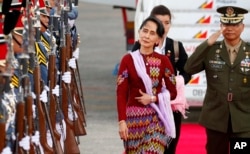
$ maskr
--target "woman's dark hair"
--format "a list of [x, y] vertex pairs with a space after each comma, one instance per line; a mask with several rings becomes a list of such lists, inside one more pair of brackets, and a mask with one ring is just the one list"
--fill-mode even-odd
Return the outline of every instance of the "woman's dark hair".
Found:
[[[147, 23], [148, 22], [150, 21], [155, 23], [157, 26], [156, 32], [158, 36], [162, 38], [164, 34], [165, 33], [164, 28], [160, 20], [159, 21], [156, 17], [152, 16], [149, 16], [149, 17], [145, 19], [142, 23], [140, 27], [141, 30]], [[139, 49], [140, 48], [140, 44], [139, 41], [136, 41], [132, 49], [132, 51], [135, 51]]]
[[144, 20], [141, 25], [140, 28], [141, 29], [150, 21], [155, 23], [157, 26], [156, 32], [158, 36], [162, 38], [164, 34], [165, 33], [164, 28], [160, 20], [153, 16], [150, 16]]
[[170, 19], [171, 22], [171, 16], [172, 18], [170, 10], [165, 6], [163, 5], [158, 5], [156, 6], [152, 9], [152, 10], [150, 14], [150, 16], [163, 15], [169, 15]]

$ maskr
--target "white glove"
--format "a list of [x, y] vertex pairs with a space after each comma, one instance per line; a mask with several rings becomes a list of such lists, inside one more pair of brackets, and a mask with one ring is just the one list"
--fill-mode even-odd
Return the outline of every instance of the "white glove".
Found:
[[54, 89], [52, 89], [52, 94], [57, 95], [55, 96], [59, 97], [59, 85], [56, 85]]
[[62, 77], [62, 79], [64, 82], [68, 84], [71, 83], [71, 73], [68, 71], [69, 72], [65, 72]]
[[31, 141], [34, 143], [36, 143], [34, 144], [38, 146], [40, 143], [40, 133], [37, 131], [35, 131], [35, 134], [31, 137]]
[[72, 20], [68, 19], [68, 23], [71, 29], [74, 25], [75, 23], [75, 20]]
[[30, 137], [28, 136], [26, 136], [23, 138], [22, 139], [19, 143], [19, 146], [23, 148], [23, 149], [27, 151], [28, 150], [30, 150]]
[[2, 154], [12, 154], [12, 152], [9, 146], [8, 146], [4, 148], [2, 152]]
[[47, 91], [45, 90], [44, 89], [40, 95], [40, 99], [42, 102], [47, 103], [48, 101]]
[[71, 69], [76, 69], [76, 59], [75, 58], [71, 58], [68, 63], [69, 67], [73, 68]]
[[32, 104], [32, 108], [33, 118], [36, 118], [36, 105], [34, 104]]
[[77, 47], [73, 53], [73, 57], [77, 59], [79, 58], [79, 47]]

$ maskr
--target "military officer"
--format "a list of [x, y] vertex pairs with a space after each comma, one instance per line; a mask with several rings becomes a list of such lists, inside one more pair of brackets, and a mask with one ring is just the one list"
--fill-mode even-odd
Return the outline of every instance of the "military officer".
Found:
[[[250, 61], [249, 57], [250, 51], [250, 44], [241, 39], [241, 34], [244, 29], [244, 24], [243, 22], [244, 16], [248, 11], [242, 8], [231, 6], [225, 6], [217, 9], [217, 12], [221, 14], [220, 19], [220, 30], [211, 35], [209, 38], [198, 46], [195, 51], [189, 58], [185, 66], [185, 71], [190, 74], [194, 74], [205, 70], [207, 81], [207, 89], [203, 104], [202, 110], [199, 119], [199, 123], [205, 127], [206, 129], [207, 140], [206, 147], [207, 154], [229, 154], [229, 144], [230, 138], [235, 137], [239, 138], [250, 137], [250, 125], [249, 121], [250, 115]], [[218, 38], [222, 35], [223, 39], [219, 41]]]

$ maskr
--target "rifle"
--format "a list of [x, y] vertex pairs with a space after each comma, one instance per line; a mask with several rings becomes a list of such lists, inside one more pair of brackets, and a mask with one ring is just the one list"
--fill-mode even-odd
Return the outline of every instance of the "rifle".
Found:
[[[29, 136], [29, 148], [27, 148], [27, 149], [23, 147], [25, 151], [31, 154], [35, 154], [35, 147], [31, 141], [30, 138], [32, 137], [33, 133], [33, 109], [32, 107], [33, 103], [33, 99], [31, 91], [31, 87], [30, 78], [28, 74], [29, 69], [31, 69], [32, 70], [30, 63], [31, 58], [30, 57], [27, 53], [21, 53], [23, 54], [19, 57], [20, 59], [20, 66], [19, 70], [21, 75], [21, 80], [19, 80], [20, 84], [19, 85], [19, 93], [20, 97], [19, 99], [25, 103], [20, 103], [21, 116], [18, 115], [17, 119], [20, 118], [24, 119], [21, 121], [24, 121], [20, 124], [19, 129], [23, 132], [18, 132], [18, 134], [20, 138], [18, 139], [24, 140], [20, 137]], [[22, 114], [23, 110], [25, 111], [24, 115]], [[33, 58], [32, 53], [30, 53], [30, 54]], [[20, 150], [21, 149], [17, 150], [20, 151]]]
[[[59, 151], [60, 145], [61, 144], [57, 144], [56, 139], [53, 128], [52, 127], [51, 120], [49, 115], [47, 106], [47, 102], [41, 102], [40, 97], [41, 92], [44, 87], [45, 87], [41, 79], [41, 75], [40, 66], [38, 62], [38, 60], [35, 61], [35, 66], [33, 74], [34, 80], [34, 89], [36, 96], [36, 103], [39, 121], [39, 130], [41, 135], [40, 140], [40, 141], [45, 153], [49, 153], [47, 154], [54, 153], [59, 154], [59, 152], [61, 153], [60, 149]], [[47, 133], [47, 126], [50, 133], [52, 139], [53, 147], [50, 147], [48, 144], [46, 135]], [[39, 48], [40, 44], [42, 46], [43, 45], [42, 42], [35, 42], [35, 49], [37, 54], [40, 47]], [[38, 29], [36, 29], [37, 31], [38, 33]]]
[[23, 153], [23, 149], [20, 147], [18, 143], [19, 143], [24, 136], [24, 124], [25, 108], [24, 101], [22, 96], [20, 96], [23, 93], [19, 91], [20, 92], [19, 94], [19, 101], [17, 102], [16, 109], [16, 138], [17, 136], [16, 143], [16, 152], [19, 153]]
[[[36, 23], [40, 22], [40, 17], [39, 20], [37, 15], [36, 18], [31, 18], [30, 8], [31, 4], [31, 0], [24, 0], [25, 4], [25, 9], [26, 13], [25, 20], [25, 25], [29, 25], [28, 26], [24, 26], [24, 33], [23, 46], [25, 54], [30, 56], [31, 57], [29, 63], [30, 72], [31, 72], [33, 76], [34, 86], [33, 84], [35, 95], [36, 95], [35, 102], [37, 110], [37, 113], [38, 123], [36, 123], [36, 129], [39, 129], [40, 135], [40, 142], [43, 148], [44, 153], [52, 154], [58, 151], [56, 146], [54, 146], [54, 149], [48, 145], [47, 140], [47, 125], [50, 131], [51, 132], [53, 131], [52, 130], [50, 120], [48, 117], [47, 107], [45, 103], [46, 102], [42, 103], [40, 99], [41, 89], [41, 81], [40, 66], [39, 66], [37, 58], [35, 58], [35, 51], [37, 51], [39, 45], [38, 44], [34, 39], [34, 29], [32, 28], [36, 28], [35, 30], [39, 29], [40, 28], [38, 24]], [[39, 11], [39, 4], [36, 0], [35, 5], [35, 15], [39, 14], [38, 9]], [[52, 132], [51, 134], [52, 140], [52, 141], [55, 145], [54, 139], [54, 135]], [[35, 23], [34, 25], [32, 24]], [[29, 71], [24, 71], [27, 72]]]
[[[79, 70], [78, 60], [76, 57], [76, 69], [74, 71], [74, 76], [76, 83], [76, 84], [78, 88], [78, 93], [80, 96], [81, 107], [85, 116], [87, 113], [86, 114], [86, 109], [85, 104], [83, 91], [82, 86], [80, 75]], [[80, 37], [78, 33], [78, 38], [77, 45], [75, 50], [79, 49], [80, 39]], [[85, 123], [85, 127], [86, 125], [86, 120], [84, 121]]]
[[[66, 30], [65, 36], [66, 40], [67, 56], [66, 58], [69, 63], [73, 63], [74, 62], [77, 67], [73, 67], [71, 66], [66, 68], [71, 72], [72, 76], [72, 81], [74, 81], [70, 83], [70, 89], [73, 101], [72, 100], [72, 105], [78, 116], [78, 118], [76, 119], [74, 119], [75, 131], [75, 135], [78, 136], [82, 135], [86, 135], [86, 131], [84, 127], [85, 126], [86, 126], [85, 114], [86, 112], [83, 98], [83, 94], [79, 86], [81, 86], [81, 84], [78, 67], [77, 65], [78, 65], [76, 58], [73, 58], [72, 55], [73, 50], [75, 50], [79, 43], [79, 36], [78, 34], [77, 42], [75, 43], [72, 42], [72, 36], [74, 39], [75, 35], [71, 36], [70, 29], [69, 31], [70, 28], [67, 21], [65, 21], [65, 27], [67, 31]], [[76, 29], [74, 25], [72, 28], [73, 32], [76, 33]], [[65, 18], [66, 20], [68, 17], [66, 13]]]
[[[30, 141], [29, 139], [29, 143], [31, 145], [27, 146], [21, 145], [24, 136], [29, 136], [29, 138], [25, 138], [25, 140], [30, 138], [32, 136], [33, 130], [33, 118], [32, 109], [33, 99], [31, 95], [30, 88], [30, 83], [28, 73], [28, 62], [29, 56], [26, 54], [22, 53], [20, 56], [20, 63], [19, 68], [18, 70], [21, 76], [21, 77], [18, 84], [19, 91], [18, 96], [17, 113], [16, 121], [17, 125], [16, 130], [17, 135], [16, 146], [16, 152], [27, 152], [31, 154], [34, 154], [34, 147]], [[18, 19], [20, 14], [20, 10], [18, 11], [16, 10], [14, 14], [14, 22], [9, 23], [10, 20], [13, 20], [13, 16], [9, 15], [5, 17], [4, 30], [8, 44], [7, 66], [7, 70], [6, 75], [7, 73], [10, 77], [12, 66], [15, 63], [10, 61], [14, 60], [14, 54], [12, 48], [11, 39], [11, 35], [8, 34], [13, 30]], [[11, 0], [6, 7], [5, 14], [12, 13], [9, 10], [11, 2]], [[11, 87], [9, 87], [5, 90], [9, 91]], [[7, 82], [10, 79], [8, 78]]]
[[[27, 67], [23, 67], [23, 72], [22, 85], [24, 88], [24, 95], [26, 103], [26, 131], [26, 135], [32, 136], [32, 134], [35, 134], [35, 128], [38, 129], [38, 127], [35, 127], [33, 120], [33, 115], [32, 110], [33, 100], [31, 87], [34, 88], [41, 82], [37, 83], [34, 82], [32, 86], [31, 85], [29, 78], [33, 79], [33, 81], [37, 81], [35, 80], [34, 79], [33, 71], [35, 71], [35, 63], [36, 61], [34, 44], [35, 40], [34, 41], [34, 36], [33, 23], [35, 22], [35, 18], [31, 18], [31, 13], [30, 6], [32, 5], [32, 1], [28, 0], [23, 0], [22, 4], [25, 9], [24, 8], [25, 14], [24, 25], [28, 26], [24, 26], [23, 39], [23, 55], [28, 57], [29, 61], [25, 61], [25, 65], [27, 65]], [[34, 154], [36, 150], [36, 152], [40, 151], [40, 148], [36, 145], [30, 141], [30, 147], [29, 153]], [[39, 104], [40, 94], [37, 93], [41, 91], [37, 91], [36, 96], [36, 104]], [[41, 119], [42, 115], [37, 115], [40, 121], [39, 122], [44, 119]], [[39, 139], [46, 137], [46, 128], [45, 130], [45, 134], [41, 135], [45, 135]], [[47, 146], [45, 145], [44, 151], [48, 150], [49, 148], [45, 147]], [[37, 10], [39, 6], [35, 5], [35, 9]], [[34, 74], [38, 76], [40, 75], [36, 74]], [[29, 73], [30, 71], [30, 75], [29, 77]], [[36, 126], [38, 125], [36, 122]], [[40, 124], [41, 127], [41, 122]]]
[[68, 113], [69, 101], [71, 104], [72, 100], [72, 96], [68, 97], [66, 96], [70, 95], [70, 89], [68, 88], [68, 84], [63, 81], [62, 78], [62, 74], [63, 76], [66, 71], [67, 62], [66, 64], [67, 52], [66, 54], [67, 50], [65, 44], [65, 39], [63, 27], [64, 27], [64, 22], [66, 21], [67, 23], [68, 18], [65, 18], [67, 14], [67, 13], [64, 7], [61, 10], [60, 29], [61, 27], [60, 36], [61, 40], [60, 41], [60, 65], [61, 73], [60, 86], [62, 89], [61, 99], [62, 105], [62, 110], [64, 115], [64, 119], [66, 123], [66, 137], [64, 147], [65, 145], [65, 153], [69, 153], [80, 154], [80, 151], [77, 143], [75, 138], [74, 129], [74, 124], [69, 118]]
[[[33, 98], [32, 98], [30, 82], [29, 76], [24, 76], [22, 80], [22, 87], [24, 88], [23, 93], [25, 105], [25, 121], [26, 123], [25, 128], [25, 132], [27, 136], [32, 137], [33, 133], [33, 111], [32, 107], [33, 103]], [[30, 147], [29, 152], [30, 154], [34, 154], [35, 152], [35, 148], [31, 141], [30, 143]]]
[[[55, 86], [55, 82], [56, 72], [54, 68], [55, 66], [55, 55], [51, 53], [49, 56], [49, 61], [48, 65], [49, 69], [48, 70], [48, 82], [50, 90], [49, 91], [49, 97], [48, 95], [49, 103], [49, 112], [45, 103], [44, 105], [45, 117], [47, 120], [48, 127], [51, 134], [53, 145], [55, 152], [56, 153], [60, 154], [64, 152], [63, 151], [60, 141], [61, 136], [56, 129], [56, 114], [57, 112], [56, 107], [57, 109], [56, 99], [52, 93], [53, 86], [54, 88]], [[36, 36], [35, 34], [36, 40], [36, 48], [35, 50], [37, 51], [39, 47], [37, 45], [42, 43], [40, 37], [41, 37], [40, 30], [41, 24], [40, 22], [39, 3], [36, 3], [37, 8], [35, 8], [35, 12], [36, 22], [34, 26], [36, 31]], [[37, 61], [36, 60], [36, 65], [39, 65]]]
[[24, 90], [25, 90], [24, 86], [25, 78], [27, 77], [26, 74], [26, 73], [28, 69], [28, 56], [24, 54], [22, 54], [19, 58], [19, 68], [18, 70], [21, 77], [19, 77], [19, 84], [18, 88], [17, 101], [18, 101], [16, 107], [17, 108], [16, 115], [16, 137], [17, 135], [16, 144], [16, 152], [21, 153], [25, 153], [25, 151], [28, 152], [28, 149], [23, 149], [19, 142], [27, 135], [27, 131], [26, 127], [27, 123], [27, 118], [25, 114], [25, 110], [26, 106], [24, 98]]
[[[4, 146], [5, 148], [5, 142], [6, 144], [5, 140], [6, 134], [5, 130], [6, 120], [4, 113], [4, 109], [5, 111], [4, 107], [3, 109], [2, 98], [0, 98], [0, 104], [1, 108], [0, 112], [3, 117], [1, 117], [0, 122], [0, 135], [1, 133], [0, 140], [0, 152], [3, 151]], [[1, 72], [1, 74], [0, 79], [1, 77], [0, 83], [1, 81], [0, 85], [1, 87], [0, 92], [0, 96], [3, 96], [3, 93], [4, 89], [2, 89], [4, 84], [6, 84], [2, 82], [3, 80], [2, 81], [3, 76], [2, 73], [4, 72]]]
[[[84, 115], [84, 113], [83, 109], [81, 105], [82, 104], [81, 101], [82, 101], [80, 96], [79, 89], [77, 83], [74, 69], [71, 68], [70, 70], [72, 75], [73, 75], [73, 81], [70, 85], [72, 98], [75, 98], [73, 102], [72, 103], [75, 110], [78, 116], [78, 118], [74, 120], [75, 127], [74, 132], [75, 130], [75, 135], [78, 136], [86, 135], [86, 131], [83, 124], [85, 124], [86, 123]], [[64, 34], [66, 35], [66, 39], [67, 57], [66, 59], [70, 59], [68, 58], [72, 57], [72, 56], [71, 37], [69, 33]]]
[[61, 136], [59, 132], [56, 129], [56, 118], [57, 114], [60, 114], [59, 111], [60, 110], [57, 102], [58, 100], [54, 95], [52, 92], [54, 87], [56, 86], [56, 66], [56, 56], [51, 50], [51, 54], [49, 56], [49, 70], [48, 68], [49, 76], [49, 93], [50, 111], [49, 113], [50, 115], [52, 130], [54, 131], [56, 146], [57, 146], [59, 151], [58, 152], [59, 154], [64, 152], [63, 151], [60, 141]]
[[[6, 124], [5, 117], [4, 117], [0, 119], [0, 135], [1, 133], [0, 140], [0, 152], [3, 151], [3, 150], [5, 146], [5, 141], [6, 133], [5, 128]], [[0, 106], [4, 105], [2, 104], [2, 100], [0, 100]], [[4, 95], [3, 94], [3, 91], [0, 91], [1, 95], [0, 96]], [[2, 113], [1, 111], [1, 115], [5, 115]], [[0, 83], [0, 84], [4, 84], [2, 83]], [[0, 78], [2, 78], [1, 76]]]
[[[67, 94], [71, 92], [69, 90], [68, 92], [67, 84], [62, 81], [61, 80], [62, 95], [61, 93], [62, 109], [64, 115], [64, 119], [66, 123], [66, 137], [64, 145], [65, 147], [65, 152], [68, 153], [78, 153], [80, 154], [79, 148], [76, 141], [74, 131], [74, 126], [73, 122], [69, 119], [68, 114], [68, 102], [70, 101], [67, 96], [68, 96]], [[61, 56], [60, 54], [61, 62], [61, 72], [62, 74], [65, 73], [65, 68], [66, 64], [65, 62], [66, 54], [65, 56], [66, 50], [65, 46], [60, 49]]]
[[[70, 87], [69, 88], [71, 92], [72, 99], [71, 103], [74, 110], [78, 116], [79, 117], [74, 119], [75, 130], [75, 134], [76, 136], [86, 135], [86, 131], [84, 127], [83, 123], [85, 123], [85, 118], [83, 113], [83, 109], [80, 102], [79, 102], [80, 100], [78, 88], [77, 83], [75, 79], [75, 75], [74, 70], [73, 68], [69, 69], [71, 68], [67, 65], [67, 70], [70, 71], [73, 76], [73, 82], [70, 83]], [[69, 28], [68, 22], [66, 20], [65, 25], [66, 31], [65, 35], [66, 41], [67, 57], [66, 58], [69, 63], [69, 60], [74, 60], [75, 62], [75, 59], [69, 59], [72, 58], [72, 48], [73, 50], [71, 34]], [[68, 19], [68, 14], [66, 14], [64, 19]], [[79, 139], [77, 136], [78, 141], [79, 144]]]
[[[14, 21], [10, 24], [8, 21], [4, 22], [4, 28], [3, 31], [5, 35], [5, 39], [7, 43], [7, 51], [6, 62], [5, 71], [1, 73], [1, 77], [5, 77], [5, 83], [0, 83], [4, 85], [2, 90], [1, 88], [1, 104], [2, 102], [2, 94], [4, 97], [5, 101], [10, 101], [8, 96], [9, 96], [11, 88], [10, 87], [10, 79], [13, 74], [12, 75], [12, 70], [13, 68], [17, 68], [18, 64], [18, 63], [14, 56], [14, 52], [12, 46], [12, 37], [10, 33], [13, 29], [15, 24], [16, 24], [19, 14], [20, 13], [13, 13], [14, 17], [15, 18], [10, 20]], [[21, 97], [17, 98], [18, 102], [12, 105], [11, 106], [16, 114], [12, 116], [15, 116], [13, 117], [8, 117], [12, 119], [10, 123], [16, 123], [15, 130], [11, 130], [15, 132], [17, 137], [15, 143], [16, 141], [16, 148], [12, 150], [18, 152], [23, 152], [23, 150], [17, 143], [23, 138], [24, 130], [24, 123], [25, 113], [24, 115], [25, 105], [23, 99], [22, 95]], [[0, 151], [2, 151], [6, 143], [7, 146], [9, 144], [5, 142], [10, 142], [13, 140], [6, 140], [6, 126], [9, 128], [8, 124], [6, 125], [6, 120], [5, 113], [1, 113], [2, 116], [0, 124], [0, 135], [1, 133], [0, 142]], [[5, 17], [4, 21], [7, 20], [9, 21], [10, 14], [9, 12], [10, 6], [12, 1], [8, 1], [4, 0], [2, 8], [3, 8], [3, 14], [7, 14], [9, 15]], [[21, 92], [20, 92], [19, 96], [23, 93]], [[7, 94], [7, 96], [3, 95]], [[8, 27], [10, 28], [5, 28]]]
[[[6, 33], [5, 39], [7, 43], [7, 49], [6, 62], [6, 66], [3, 66], [5, 70], [0, 69], [0, 104], [1, 108], [0, 113], [2, 117], [0, 119], [0, 152], [2, 152], [4, 148], [7, 144], [6, 143], [6, 125], [8, 128], [8, 123], [6, 123], [7, 118], [6, 117], [6, 108], [2, 103], [3, 100], [8, 101], [6, 97], [5, 98], [5, 93], [9, 93], [10, 89], [10, 83], [9, 85], [11, 74], [12, 76], [11, 71], [13, 62], [15, 61], [13, 57], [13, 52], [11, 44], [11, 35], [10, 35]], [[15, 108], [15, 106], [11, 106], [14, 108]], [[1, 24], [2, 26], [2, 23]], [[8, 143], [8, 140], [7, 141]]]
[[34, 82], [34, 90], [36, 97], [35, 101], [38, 114], [37, 112], [37, 114], [39, 122], [37, 123], [39, 123], [40, 141], [41, 144], [43, 148], [44, 152], [44, 153], [49, 154], [53, 154], [54, 152], [53, 148], [52, 148], [48, 145], [47, 140], [46, 134], [47, 134], [46, 124], [46, 120], [42, 103], [40, 100], [41, 88], [41, 81], [42, 83], [40, 76], [40, 66], [37, 64], [36, 64], [33, 72]]
[[0, 122], [0, 134], [1, 132], [0, 141], [0, 151], [4, 151], [3, 150], [5, 146], [5, 138], [6, 134], [5, 127], [5, 122], [6, 121], [2, 120]]

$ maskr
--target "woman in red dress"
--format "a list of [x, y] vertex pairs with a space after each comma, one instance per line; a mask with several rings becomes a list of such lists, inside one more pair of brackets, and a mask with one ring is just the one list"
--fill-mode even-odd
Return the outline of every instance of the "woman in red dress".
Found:
[[153, 153], [162, 154], [167, 143], [167, 139], [170, 137], [175, 137], [175, 131], [173, 119], [173, 114], [170, 105], [170, 100], [173, 100], [176, 96], [176, 89], [174, 71], [170, 62], [167, 57], [154, 51], [155, 46], [157, 45], [164, 34], [164, 28], [161, 22], [156, 17], [147, 17], [142, 24], [139, 31], [139, 37], [138, 48], [136, 51], [125, 54], [121, 61], [118, 73], [117, 82], [117, 106], [119, 125], [119, 134], [124, 143], [125, 150], [127, 154], [137, 154], [145, 153], [149, 154]]

